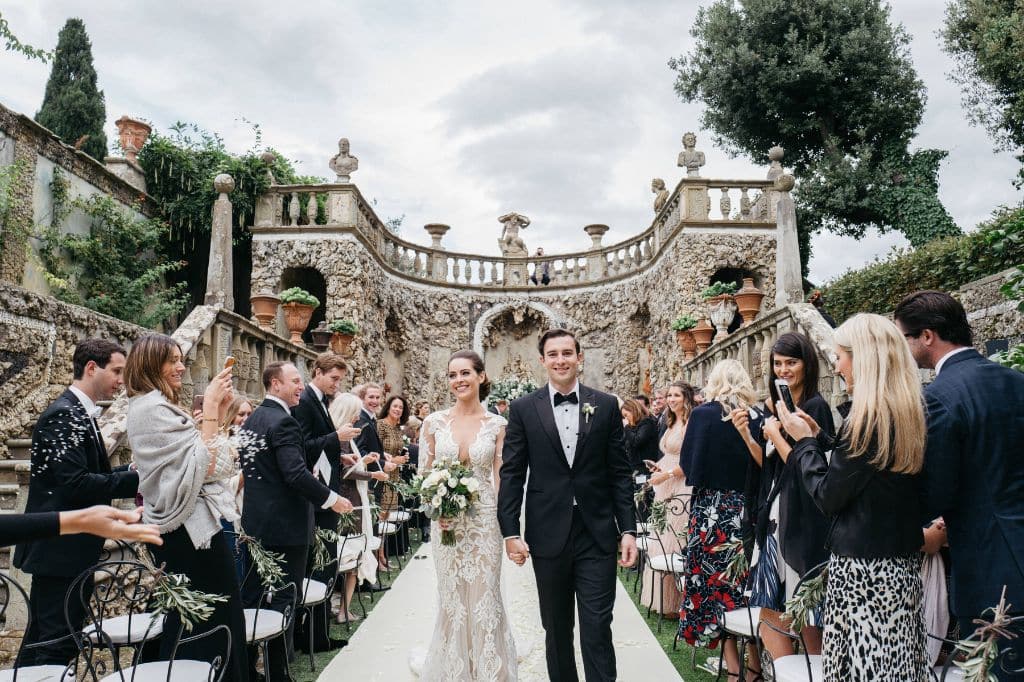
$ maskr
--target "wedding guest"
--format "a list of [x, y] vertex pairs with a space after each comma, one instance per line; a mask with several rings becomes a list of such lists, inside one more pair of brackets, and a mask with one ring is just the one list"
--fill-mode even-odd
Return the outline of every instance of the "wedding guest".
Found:
[[[788, 627], [780, 618], [787, 600], [793, 597], [796, 583], [812, 568], [829, 559], [826, 544], [828, 522], [802, 484], [794, 461], [784, 462], [777, 453], [783, 452], [788, 456], [795, 442], [782, 428], [778, 420], [769, 420], [763, 430], [767, 443], [761, 467], [762, 488], [765, 492], [753, 514], [756, 548], [751, 564], [753, 573], [751, 605], [761, 607], [761, 619], [780, 629]], [[835, 430], [830, 406], [819, 393], [819, 366], [816, 351], [810, 340], [802, 334], [790, 332], [781, 335], [772, 347], [771, 362], [774, 377], [787, 382], [795, 405], [814, 419], [821, 429], [818, 436], [823, 451], [830, 449]], [[770, 628], [762, 628], [760, 634], [773, 659], [792, 653], [792, 640]], [[801, 631], [809, 654], [819, 654], [821, 650], [821, 626], [812, 613], [810, 624]], [[769, 392], [774, 405], [779, 402], [779, 391], [774, 382], [769, 382]]]
[[[399, 466], [391, 462], [385, 454], [376, 425], [376, 415], [380, 408], [383, 397], [383, 388], [380, 384], [369, 382], [353, 387], [352, 391], [362, 402], [363, 406], [354, 426], [361, 429], [360, 435], [354, 440], [359, 452], [366, 454], [377, 454], [381, 458], [367, 465], [369, 471], [380, 470], [390, 475]], [[385, 487], [379, 482], [375, 481], [370, 485], [379, 506]], [[384, 545], [381, 541], [376, 551], [378, 563], [384, 568], [388, 566], [384, 552]], [[377, 591], [389, 589], [377, 586], [370, 589]], [[375, 524], [375, 532], [379, 535], [379, 526]]]
[[142, 508], [123, 510], [105, 505], [96, 505], [84, 509], [56, 512], [13, 513], [0, 516], [0, 547], [5, 547], [22, 542], [37, 541], [59, 536], [85, 533], [108, 539], [161, 544], [159, 530], [155, 525], [138, 523], [142, 517]]
[[658, 448], [657, 429], [656, 422], [641, 402], [635, 399], [629, 399], [624, 401], [620, 411], [623, 419], [624, 443], [628, 458], [635, 475], [649, 473], [644, 461], [656, 462], [660, 456]]
[[832, 315], [829, 314], [825, 308], [823, 296], [820, 290], [815, 290], [810, 297], [809, 301], [817, 310], [821, 316], [832, 328], [836, 328], [836, 322]]
[[[245, 532], [260, 542], [264, 550], [282, 555], [283, 583], [294, 583], [300, 591], [306, 574], [308, 551], [312, 536], [314, 508], [342, 513], [351, 511], [352, 505], [311, 473], [307, 463], [302, 429], [290, 411], [298, 404], [304, 388], [298, 369], [293, 364], [276, 361], [266, 365], [261, 378], [267, 396], [249, 418], [244, 426], [242, 458], [245, 480], [242, 525]], [[293, 634], [291, 627], [285, 637], [276, 639], [270, 644], [269, 662], [264, 663], [267, 680], [274, 682], [289, 679], [287, 667]], [[243, 599], [248, 609], [260, 605], [264, 589], [257, 571], [250, 570], [243, 585]], [[271, 596], [270, 607], [283, 612], [294, 594], [280, 591]], [[254, 646], [249, 656], [251, 673], [255, 673], [256, 651]]]
[[[232, 634], [232, 647], [224, 679], [236, 681], [249, 679], [244, 663], [244, 621], [235, 566], [220, 520], [237, 521], [233, 491], [224, 483], [236, 469], [235, 454], [219, 428], [233, 396], [230, 367], [215, 375], [204, 392], [203, 413], [198, 430], [190, 415], [179, 406], [185, 367], [180, 347], [174, 339], [162, 334], [149, 334], [136, 340], [127, 358], [124, 380], [128, 396], [127, 437], [139, 475], [139, 489], [144, 501], [143, 521], [159, 526], [164, 544], [151, 550], [157, 564], [166, 564], [167, 571], [187, 575], [193, 589], [226, 596], [228, 600], [214, 604], [210, 618], [195, 625], [191, 634], [203, 633], [218, 625], [227, 625]], [[161, 638], [161, 656], [211, 661], [223, 654], [221, 644], [212, 637], [174, 649], [175, 637]], [[165, 631], [177, 632], [181, 622], [176, 611], [167, 615]]]
[[[922, 521], [943, 517], [949, 541], [952, 568], [950, 597], [953, 612], [961, 624], [961, 635], [972, 630], [972, 621], [998, 602], [1005, 584], [1007, 601], [1018, 611], [1024, 602], [1024, 456], [1020, 447], [1024, 439], [1024, 374], [986, 359], [972, 348], [972, 335], [963, 306], [949, 294], [936, 291], [920, 291], [906, 297], [895, 309], [895, 319], [919, 368], [936, 369], [935, 380], [924, 390], [928, 416], [927, 448], [924, 463], [925, 507]], [[1024, 644], [1018, 639], [1017, 650], [1024, 657]]]
[[920, 380], [905, 339], [893, 323], [878, 315], [861, 313], [849, 319], [835, 331], [836, 371], [842, 376], [853, 399], [839, 411], [846, 417], [828, 464], [818, 439], [819, 425], [804, 412], [790, 413], [782, 400], [773, 405], [786, 432], [797, 441], [791, 452], [778, 451], [784, 461], [794, 460], [802, 483], [820, 509], [831, 518], [827, 540], [831, 553], [824, 604], [823, 679], [829, 682], [856, 680], [895, 680], [923, 682], [929, 678], [922, 611], [921, 551], [924, 541], [920, 500], [926, 431]]
[[[533, 273], [529, 279], [534, 285], [538, 285], [538, 274], [539, 274], [540, 284], [546, 286], [550, 283], [550, 262], [537, 260], [534, 265]], [[535, 257], [540, 258], [544, 257], [544, 251], [542, 247], [538, 247], [535, 253]]]
[[[674, 381], [666, 390], [666, 415], [667, 428], [658, 445], [662, 455], [651, 468], [651, 482], [654, 492], [654, 500], [666, 502], [666, 521], [669, 527], [665, 533], [649, 526], [648, 556], [652, 558], [666, 554], [682, 554], [684, 549], [680, 539], [686, 537], [689, 515], [687, 511], [692, 490], [688, 484], [680, 464], [680, 454], [690, 414], [694, 407], [692, 386], [683, 381]], [[674, 575], [661, 573], [661, 587], [656, 590], [656, 575], [649, 566], [645, 566], [641, 603], [653, 604], [656, 591], [661, 595], [659, 607], [663, 616], [675, 618], [679, 616], [681, 596]]]
[[[724, 577], [725, 570], [737, 551], [741, 551], [741, 526], [744, 507], [744, 492], [748, 469], [760, 455], [760, 446], [751, 438], [749, 428], [744, 435], [728, 420], [734, 409], [748, 410], [758, 401], [749, 376], [738, 360], [729, 359], [720, 361], [713, 369], [703, 391], [708, 400], [691, 411], [679, 459], [687, 482], [693, 489], [687, 551], [688, 570], [685, 579], [685, 596], [681, 607], [679, 633], [690, 644], [716, 649], [722, 636], [723, 612], [746, 605], [741, 581], [735, 584]], [[730, 639], [724, 643], [724, 654], [730, 675], [737, 676], [739, 668], [739, 656], [735, 641]], [[724, 544], [733, 545], [733, 549], [719, 549]]]
[[[343, 466], [338, 492], [353, 504], [356, 522], [350, 527], [342, 530], [348, 534], [362, 534], [368, 542], [372, 538], [375, 517], [371, 508], [368, 481], [373, 480], [382, 481], [387, 480], [389, 475], [379, 470], [368, 471], [367, 466], [375, 462], [380, 455], [360, 453], [355, 441], [346, 441], [342, 446], [343, 452], [348, 450], [359, 458], [355, 464]], [[352, 601], [357, 581], [377, 582], [377, 560], [371, 551], [363, 551], [360, 556], [357, 568], [344, 574], [344, 584], [345, 598], [342, 605], [349, 609], [348, 613], [340, 611], [337, 618], [338, 622], [349, 622], [359, 619], [351, 610]], [[341, 394], [330, 403], [329, 411], [334, 423], [348, 424], [357, 419], [362, 408], [362, 402], [354, 394]]]
[[657, 388], [653, 390], [651, 406], [651, 413], [656, 419], [658, 431], [658, 437], [659, 443], [667, 428], [666, 418], [667, 416], [665, 409], [666, 388]]
[[[235, 395], [224, 412], [220, 426], [220, 432], [229, 438], [229, 443], [237, 462], [237, 435], [241, 427], [252, 412], [254, 408], [247, 398], [241, 395]], [[222, 528], [226, 534], [226, 540], [235, 562], [236, 574], [240, 586], [244, 578], [246, 567], [244, 552], [240, 552], [238, 548], [237, 531], [235, 524], [222, 517], [220, 521]], [[244, 478], [240, 470], [230, 477], [226, 484], [229, 490], [233, 492], [236, 511], [240, 517], [242, 509]], [[202, 409], [193, 414], [201, 429]]]
[[[411, 472], [408, 468], [402, 469], [410, 460], [405, 444], [402, 431], [409, 417], [409, 404], [403, 396], [393, 395], [385, 401], [378, 415], [377, 428], [384, 454], [396, 468], [389, 472], [389, 480], [396, 484], [402, 477], [403, 470]], [[408, 546], [408, 526], [403, 524], [396, 532], [386, 537], [384, 550], [385, 556], [395, 556], [404, 554]], [[381, 518], [382, 522], [390, 521], [390, 516], [399, 509], [400, 498], [393, 486], [385, 486], [380, 497]]]
[[[109, 340], [90, 337], [77, 343], [72, 358], [73, 382], [45, 411], [32, 430], [31, 467], [26, 513], [68, 511], [98, 505], [109, 505], [114, 498], [134, 498], [138, 487], [138, 474], [126, 466], [112, 470], [103, 438], [95, 421], [101, 410], [95, 403], [111, 399], [121, 389], [126, 357], [124, 348]], [[59, 536], [55, 533], [53, 537], [19, 544], [14, 551], [14, 566], [33, 576], [29, 602], [30, 625], [22, 644], [33, 644], [59, 638], [69, 633], [68, 621], [79, 630], [87, 617], [81, 598], [68, 600], [67, 621], [65, 617], [65, 595], [77, 576], [98, 560], [103, 544], [103, 539], [88, 535]], [[23, 665], [65, 664], [78, 653], [72, 641], [36, 650], [22, 660]], [[82, 593], [85, 598], [92, 592], [92, 579], [88, 577]]]
[[[347, 364], [341, 355], [328, 351], [318, 355], [312, 364], [313, 376], [301, 395], [298, 402], [290, 411], [299, 424], [304, 440], [307, 463], [313, 463], [313, 474], [333, 491], [340, 493], [343, 452], [348, 455], [347, 443], [361, 432], [351, 422], [339, 423], [333, 421], [329, 413], [329, 406], [347, 372]], [[343, 639], [332, 639], [324, 629], [326, 603], [305, 612], [307, 620], [297, 626], [296, 646], [304, 652], [309, 646], [308, 626], [314, 627], [313, 642], [314, 651], [326, 651], [340, 648], [348, 642]], [[332, 508], [314, 510], [314, 528], [338, 532], [339, 515]], [[331, 577], [322, 572], [313, 572], [310, 578], [327, 583]], [[336, 556], [338, 548], [334, 541], [324, 541], [330, 556]], [[346, 464], [352, 465], [356, 458], [349, 458]], [[307, 559], [307, 565], [312, 565], [312, 554]]]

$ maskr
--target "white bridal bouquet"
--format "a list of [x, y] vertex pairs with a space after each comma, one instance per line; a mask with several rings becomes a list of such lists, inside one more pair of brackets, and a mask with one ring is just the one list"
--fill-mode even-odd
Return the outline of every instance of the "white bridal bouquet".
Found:
[[[420, 498], [419, 510], [433, 520], [446, 521], [474, 514], [474, 505], [479, 496], [480, 483], [474, 476], [472, 470], [455, 459], [442, 458], [434, 462], [427, 474], [414, 477], [410, 486], [410, 492]], [[453, 529], [442, 529], [441, 538], [442, 545], [451, 546], [455, 545], [455, 534]]]

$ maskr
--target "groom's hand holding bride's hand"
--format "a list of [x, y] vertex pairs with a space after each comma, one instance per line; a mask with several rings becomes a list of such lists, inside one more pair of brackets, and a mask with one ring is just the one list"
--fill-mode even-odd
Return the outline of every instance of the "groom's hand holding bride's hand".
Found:
[[619, 565], [627, 568], [633, 566], [637, 559], [638, 555], [636, 541], [636, 537], [630, 533], [624, 533], [620, 539], [620, 546], [621, 558], [619, 561]]
[[505, 542], [506, 553], [510, 560], [522, 567], [529, 556], [529, 546], [520, 538], [507, 538]]

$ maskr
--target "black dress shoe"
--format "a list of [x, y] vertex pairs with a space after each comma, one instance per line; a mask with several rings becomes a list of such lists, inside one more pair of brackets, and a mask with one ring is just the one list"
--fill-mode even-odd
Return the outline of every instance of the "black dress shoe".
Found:
[[392, 589], [388, 586], [372, 585], [366, 585], [365, 583], [358, 588], [363, 592], [381, 592], [386, 591]]

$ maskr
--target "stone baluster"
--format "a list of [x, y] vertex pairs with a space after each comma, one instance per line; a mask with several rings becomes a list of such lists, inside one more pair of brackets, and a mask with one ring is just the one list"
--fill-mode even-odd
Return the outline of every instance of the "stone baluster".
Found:
[[748, 194], [748, 187], [741, 187], [740, 204], [740, 219], [748, 222], [752, 220], [752, 205], [751, 200]]
[[485, 260], [481, 259], [478, 264], [478, 280], [479, 284], [483, 285], [485, 281]]
[[498, 267], [497, 261], [490, 261], [490, 278], [488, 284], [492, 286], [496, 286], [499, 282], [499, 278]]
[[298, 192], [293, 191], [290, 196], [289, 209], [289, 226], [298, 226], [301, 213], [301, 205], [300, 207]]
[[315, 225], [318, 214], [318, 204], [316, 192], [312, 191], [307, 193], [306, 218], [308, 225]]
[[729, 221], [731, 212], [731, 199], [728, 193], [728, 188], [723, 187], [721, 190], [721, 196], [719, 204], [723, 222], [724, 221]]

